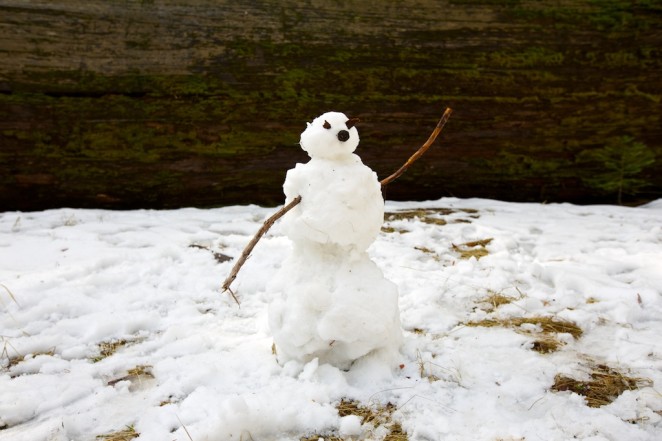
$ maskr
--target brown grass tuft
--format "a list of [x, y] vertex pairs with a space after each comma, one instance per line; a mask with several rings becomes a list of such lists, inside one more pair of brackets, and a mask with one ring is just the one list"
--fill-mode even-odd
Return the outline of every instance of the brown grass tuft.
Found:
[[414, 249], [415, 249], [422, 252], [422, 253], [427, 254], [431, 256], [433, 260], [437, 261], [441, 260], [440, 256], [435, 253], [434, 251], [429, 248], [421, 246], [415, 246]]
[[485, 239], [473, 241], [469, 241], [461, 245], [463, 246], [470, 247], [470, 248], [474, 247], [483, 246], [483, 247], [488, 245], [489, 244], [493, 241], [493, 238], [489, 238]]
[[461, 259], [469, 259], [472, 257], [479, 259], [489, 254], [488, 250], [486, 248], [487, 245], [492, 242], [493, 238], [489, 238], [485, 239], [467, 242], [459, 245], [452, 244], [452, 248], [455, 252], [459, 253]]
[[152, 366], [146, 365], [139, 365], [129, 370], [125, 376], [108, 381], [108, 386], [114, 386], [118, 383], [124, 381], [128, 381], [132, 383], [140, 383], [147, 380], [155, 378], [151, 371]]
[[363, 417], [364, 415], [369, 413], [369, 410], [360, 404], [358, 401], [350, 400], [343, 398], [340, 402], [336, 407], [337, 410], [340, 417], [343, 417], [351, 415], [355, 415]]
[[136, 367], [128, 370], [127, 372], [128, 376], [142, 376], [154, 378], [153, 373], [152, 375], [151, 370], [152, 366], [148, 365], [137, 365]]
[[381, 229], [382, 232], [389, 233], [395, 233], [402, 234], [410, 232], [408, 231], [410, 230], [402, 229], [398, 229], [388, 226], [382, 226]]
[[531, 318], [516, 318], [510, 319], [511, 324], [518, 327], [524, 324], [530, 324], [540, 326], [543, 333], [551, 334], [552, 333], [569, 333], [576, 339], [580, 338], [583, 333], [582, 329], [574, 323], [568, 321], [546, 317], [533, 317]]
[[546, 354], [554, 352], [558, 350], [558, 349], [564, 344], [553, 335], [548, 334], [544, 334], [535, 339], [531, 349], [542, 354]]
[[[424, 222], [432, 216], [446, 216], [455, 213], [455, 210], [448, 208], [430, 208], [426, 209], [421, 209], [405, 210], [385, 213], [385, 220], [389, 221], [404, 220], [418, 219]], [[438, 217], [433, 219], [439, 219]]]
[[391, 427], [390, 431], [383, 440], [386, 441], [408, 441], [408, 437], [406, 433], [402, 429], [401, 425], [395, 421]]
[[[385, 213], [385, 222], [408, 220], [416, 220], [423, 223], [431, 225], [443, 226], [450, 222], [443, 217], [458, 212], [469, 214], [471, 218], [478, 218], [477, 210], [469, 209], [464, 209], [456, 210], [448, 208], [423, 208], [419, 209], [405, 210]], [[382, 227], [382, 232], [391, 233], [407, 233], [409, 230], [393, 227], [389, 225]], [[470, 219], [459, 218], [450, 221], [454, 223], [460, 222], [471, 223]]]
[[129, 343], [127, 339], [121, 339], [117, 340], [99, 343], [98, 345], [100, 353], [96, 356], [91, 359], [95, 363], [113, 355], [117, 350]]
[[336, 408], [337, 408], [339, 416], [355, 415], [361, 417], [361, 424], [370, 423], [377, 426], [389, 421], [391, 415], [395, 409], [395, 406], [390, 402], [384, 405], [370, 407], [362, 405], [357, 401], [342, 399]]
[[[414, 220], [418, 220], [423, 223], [442, 226], [447, 224], [447, 220], [442, 217], [447, 216], [458, 212], [469, 214], [471, 218], [478, 218], [478, 210], [472, 209], [462, 209], [456, 210], [448, 208], [424, 208], [420, 209], [405, 210], [385, 213], [385, 221]], [[451, 222], [457, 223], [458, 222], [471, 223], [471, 220], [467, 219], [455, 219]]]
[[488, 296], [478, 301], [478, 303], [488, 305], [487, 309], [481, 308], [488, 312], [492, 312], [499, 307], [503, 305], [509, 304], [518, 299], [516, 298], [503, 295], [494, 291], [488, 290]]
[[[8, 369], [24, 361], [26, 356], [19, 354], [16, 356], [10, 357], [7, 350], [6, 345], [2, 352], [2, 356], [7, 357], [8, 361], [8, 365], [6, 366]], [[50, 356], [54, 356], [55, 352], [55, 347], [47, 351], [39, 351], [29, 354], [34, 358], [41, 355]]]
[[300, 441], [318, 441], [322, 440], [327, 441], [346, 441], [346, 440], [337, 436], [329, 435], [319, 435], [315, 434], [307, 437], [302, 437], [301, 436]]
[[131, 425], [120, 431], [107, 434], [99, 435], [96, 436], [96, 439], [104, 440], [109, 441], [129, 441], [139, 436], [140, 434], [136, 432], [133, 426]]
[[551, 390], [559, 392], [562, 391], [570, 391], [585, 397], [586, 404], [590, 407], [600, 407], [612, 402], [626, 390], [635, 390], [639, 388], [651, 385], [651, 381], [646, 379], [628, 377], [614, 369], [604, 365], [597, 365], [591, 373], [589, 381], [581, 381], [557, 374]]
[[[559, 349], [563, 343], [555, 336], [560, 333], [570, 333], [577, 340], [583, 333], [581, 328], [571, 322], [549, 317], [539, 317], [500, 319], [485, 319], [478, 322], [474, 322], [466, 323], [467, 326], [476, 327], [498, 327], [513, 328], [516, 332], [527, 335], [533, 335], [535, 338], [532, 349], [543, 354], [553, 352]], [[541, 329], [539, 332], [522, 329], [520, 328], [525, 324], [537, 326]]]
[[[339, 416], [343, 417], [351, 415], [357, 416], [361, 418], [361, 424], [371, 424], [374, 428], [384, 426], [389, 428], [389, 433], [385, 436], [384, 441], [409, 441], [406, 434], [399, 423], [392, 421], [391, 415], [396, 409], [392, 403], [388, 403], [384, 405], [370, 406], [366, 406], [355, 400], [343, 399], [336, 406]], [[345, 439], [334, 435], [324, 435], [315, 434], [305, 437], [301, 437], [298, 441], [318, 441], [323, 438], [326, 441], [346, 441]]]
[[431, 362], [432, 361], [427, 361], [423, 360], [421, 353], [417, 351], [417, 362], [419, 369], [419, 374], [421, 378], [427, 378], [429, 382], [439, 381], [441, 378], [431, 372], [433, 366], [438, 366]]

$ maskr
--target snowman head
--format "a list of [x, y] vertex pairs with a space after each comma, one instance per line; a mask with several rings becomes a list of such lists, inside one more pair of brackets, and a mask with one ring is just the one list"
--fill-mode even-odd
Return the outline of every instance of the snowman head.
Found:
[[359, 141], [358, 131], [354, 126], [358, 120], [357, 118], [348, 119], [343, 113], [335, 112], [328, 112], [314, 119], [312, 123], [308, 123], [306, 130], [301, 134], [300, 143], [301, 147], [312, 158], [332, 159], [336, 160], [351, 157], [352, 152], [357, 148]]

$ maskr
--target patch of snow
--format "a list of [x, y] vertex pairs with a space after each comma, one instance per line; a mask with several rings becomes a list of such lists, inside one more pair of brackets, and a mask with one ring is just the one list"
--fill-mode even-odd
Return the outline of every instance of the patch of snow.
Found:
[[[365, 359], [344, 371], [318, 360], [277, 364], [266, 312], [278, 296], [268, 288], [293, 250], [279, 223], [261, 240], [233, 285], [242, 303], [240, 308], [218, 288], [234, 262], [217, 262], [210, 250], [189, 245], [200, 244], [235, 258], [273, 210], [254, 206], [164, 211], [51, 210], [32, 213], [0, 212], [0, 440], [94, 440], [96, 436], [134, 427], [139, 440], [213, 440], [244, 439], [295, 440], [315, 434], [378, 439], [384, 435], [351, 417], [340, 417], [335, 407], [344, 397], [367, 405], [392, 403], [397, 409], [393, 415], [412, 440], [583, 439], [651, 441], [662, 439], [662, 253], [662, 201], [640, 207], [519, 204], [488, 200], [445, 198], [434, 202], [387, 202], [386, 211], [452, 208], [443, 226], [413, 216], [386, 222], [395, 232], [381, 232], [367, 252], [380, 271], [398, 287], [404, 341], [394, 366]], [[592, 409], [576, 393], [551, 391], [557, 373], [585, 380], [595, 364], [605, 364], [633, 378], [648, 379], [637, 389], [625, 392], [610, 404]], [[531, 350], [536, 330], [466, 326], [472, 321], [539, 316], [570, 320], [584, 331], [580, 338], [560, 333], [561, 348], [545, 355]], [[490, 238], [485, 257], [461, 259], [453, 245]], [[490, 311], [484, 299], [495, 292], [513, 300]], [[100, 343], [121, 342], [113, 353], [101, 358]], [[142, 365], [149, 375], [128, 375], [129, 371]]]

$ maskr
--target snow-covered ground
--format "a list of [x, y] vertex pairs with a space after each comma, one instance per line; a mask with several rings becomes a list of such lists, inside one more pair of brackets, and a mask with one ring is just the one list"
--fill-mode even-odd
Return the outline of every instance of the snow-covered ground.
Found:
[[[319, 363], [277, 365], [265, 316], [273, 295], [265, 289], [291, 247], [276, 225], [261, 241], [233, 284], [242, 306], [218, 290], [234, 262], [218, 262], [212, 251], [235, 258], [273, 210], [254, 206], [164, 211], [113, 211], [64, 209], [33, 213], [0, 212], [0, 440], [87, 440], [125, 430], [143, 440], [297, 440], [317, 434], [352, 439], [383, 439], [398, 422], [410, 440], [662, 440], [662, 200], [642, 207], [517, 204], [487, 200], [447, 198], [434, 202], [388, 203], [386, 228], [368, 251], [387, 277], [398, 285], [405, 342], [398, 365], [386, 367], [360, 362], [347, 372]], [[588, 407], [580, 394], [552, 390], [557, 374], [585, 381], [594, 370], [614, 370], [637, 380], [637, 386], [602, 407]], [[577, 324], [584, 333], [576, 338], [565, 332], [545, 334], [562, 346], [548, 354], [537, 351], [535, 341], [543, 336], [541, 326], [516, 320], [540, 317]], [[384, 424], [362, 423], [358, 416], [340, 416], [337, 407], [342, 398], [375, 409], [392, 403], [396, 408]], [[481, 259], [461, 255], [462, 251], [483, 251]]]

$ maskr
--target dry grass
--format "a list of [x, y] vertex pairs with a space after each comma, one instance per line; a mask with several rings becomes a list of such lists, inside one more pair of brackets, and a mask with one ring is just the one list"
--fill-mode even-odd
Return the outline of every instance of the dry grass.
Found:
[[384, 441], [408, 441], [408, 437], [406, 433], [402, 429], [400, 423], [394, 422], [389, 432], [384, 439]]
[[419, 251], [425, 254], [427, 254], [431, 256], [433, 260], [437, 261], [441, 260], [440, 256], [435, 253], [436, 252], [431, 249], [426, 247], [420, 246], [415, 246], [414, 249]]
[[375, 427], [389, 422], [391, 415], [395, 409], [395, 406], [391, 403], [383, 405], [372, 407], [365, 406], [356, 401], [343, 399], [337, 406], [338, 413], [340, 417], [354, 415], [361, 417], [361, 424], [370, 423], [374, 425]]
[[542, 327], [542, 332], [547, 334], [558, 333], [567, 333], [573, 336], [573, 338], [577, 339], [581, 337], [583, 333], [582, 329], [574, 323], [568, 321], [546, 317], [535, 317], [531, 318], [514, 318], [510, 320], [513, 325], [518, 326], [525, 324], [530, 324]]
[[387, 221], [408, 220], [417, 219], [425, 223], [439, 225], [445, 225], [446, 221], [438, 216], [445, 216], [456, 212], [455, 210], [447, 208], [437, 208], [435, 209], [421, 209], [407, 210], [385, 213], [385, 220]]
[[[448, 368], [435, 363], [431, 360], [424, 360], [420, 352], [417, 351], [416, 364], [418, 365], [419, 375], [421, 379], [426, 378], [430, 383], [443, 380], [449, 382], [454, 382], [461, 385], [462, 377], [460, 371], [456, 368]], [[434, 359], [435, 355], [433, 353], [432, 358]], [[435, 374], [436, 371], [441, 377]]]
[[346, 440], [340, 437], [331, 435], [312, 435], [308, 437], [302, 437], [301, 436], [300, 441], [321, 441], [319, 440], [328, 441], [346, 441]]
[[[449, 222], [443, 217], [455, 213], [460, 212], [468, 214], [470, 218], [478, 218], [477, 210], [469, 209], [462, 209], [456, 210], [448, 208], [423, 208], [419, 209], [405, 210], [385, 213], [385, 222], [408, 220], [416, 220], [426, 224], [432, 225], [443, 226]], [[398, 233], [402, 234], [410, 231], [402, 228], [396, 228], [389, 225], [384, 225], [381, 230], [386, 233]], [[451, 220], [455, 223], [459, 222], [468, 223], [473, 222], [469, 219], [461, 219]]]
[[[354, 415], [361, 418], [361, 424], [370, 424], [375, 428], [382, 426], [389, 428], [389, 433], [382, 439], [385, 441], [408, 441], [407, 433], [403, 431], [399, 423], [392, 421], [392, 414], [396, 409], [392, 403], [388, 403], [384, 405], [370, 406], [366, 406], [355, 400], [342, 399], [336, 407], [339, 417], [344, 417]], [[315, 434], [310, 436], [300, 438], [300, 441], [318, 441], [323, 438], [326, 441], [348, 441], [336, 435], [323, 435]]]
[[120, 378], [115, 379], [111, 380], [107, 383], [110, 387], [122, 381], [139, 382], [155, 378], [151, 371], [152, 366], [146, 365], [140, 365], [128, 370], [126, 375]]
[[473, 241], [469, 241], [461, 245], [464, 246], [469, 247], [471, 248], [481, 246], [483, 247], [487, 245], [492, 242], [493, 238], [489, 238], [485, 239]]
[[116, 340], [107, 342], [103, 342], [98, 344], [100, 354], [91, 359], [94, 363], [98, 362], [106, 358], [111, 356], [119, 349], [127, 345], [129, 341], [125, 339]]
[[590, 380], [584, 381], [576, 380], [565, 376], [559, 375], [555, 376], [555, 381], [551, 389], [558, 392], [563, 391], [570, 391], [585, 397], [585, 402], [590, 407], [600, 407], [608, 404], [612, 402], [626, 390], [635, 390], [641, 387], [649, 386], [653, 383], [648, 379], [627, 377], [620, 372], [605, 365], [596, 365], [590, 375]]
[[408, 231], [410, 230], [402, 229], [397, 229], [393, 227], [387, 226], [382, 226], [381, 229], [382, 232], [389, 233], [395, 233], [402, 234], [410, 232]]
[[[26, 356], [20, 354], [16, 351], [18, 355], [14, 356], [10, 356], [7, 350], [7, 346], [8, 342], [5, 342], [5, 345], [1, 354], [3, 358], [6, 357], [8, 361], [6, 368], [8, 369], [24, 361]], [[47, 351], [39, 351], [29, 354], [33, 358], [41, 355], [50, 356], [54, 356], [55, 352], [55, 347]]]
[[421, 219], [421, 221], [427, 224], [436, 225], [442, 226], [447, 224], [447, 223], [444, 219], [435, 217], [425, 217]]
[[[560, 333], [569, 333], [573, 338], [578, 339], [583, 333], [582, 329], [572, 322], [562, 320], [549, 317], [531, 317], [527, 318], [517, 317], [519, 318], [501, 319], [485, 319], [478, 322], [474, 322], [466, 323], [467, 326], [476, 327], [498, 327], [513, 328], [517, 332], [527, 335], [533, 335], [535, 338], [532, 349], [540, 353], [549, 353], [557, 350], [564, 344], [555, 336]], [[540, 328], [539, 332], [526, 329], [521, 329], [522, 325], [532, 325]]]
[[160, 402], [159, 405], [161, 407], [171, 404], [175, 404], [180, 402], [182, 400], [173, 395], [169, 395], [168, 398]]
[[[5, 367], [9, 368], [16, 364], [15, 360], [19, 357], [22, 361], [23, 356], [10, 342], [6, 337], [0, 336], [0, 340], [3, 344], [2, 352], [0, 354], [0, 360], [5, 359], [6, 357], [8, 365]], [[18, 355], [16, 356], [10, 355], [10, 350]]]
[[96, 439], [108, 441], [129, 441], [133, 439], [138, 437], [140, 434], [136, 432], [133, 426], [127, 426], [126, 428], [120, 431], [107, 434], [99, 435], [96, 436]]
[[441, 379], [436, 375], [431, 372], [431, 368], [434, 364], [432, 362], [423, 360], [421, 353], [417, 351], [417, 362], [419, 370], [419, 374], [421, 378], [427, 378], [429, 382], [439, 381]]
[[452, 250], [458, 253], [461, 259], [469, 259], [472, 257], [479, 259], [489, 254], [488, 250], [486, 248], [487, 245], [492, 242], [493, 238], [488, 238], [480, 240], [471, 241], [458, 245], [452, 244]]
[[15, 296], [11, 290], [5, 285], [0, 283], [0, 287], [2, 287], [6, 292], [13, 302], [17, 304], [16, 305], [20, 306]]
[[492, 312], [499, 307], [503, 305], [509, 304], [518, 299], [514, 297], [505, 296], [500, 293], [490, 290], [488, 290], [488, 295], [484, 298], [478, 301], [479, 304], [484, 304], [488, 307], [482, 309], [487, 312]]
[[138, 376], [149, 377], [154, 378], [151, 372], [151, 370], [152, 366], [148, 365], [139, 365], [134, 368], [128, 370], [128, 376], [133, 376], [137, 377]]
[[221, 263], [232, 260], [232, 257], [226, 255], [222, 253], [214, 251], [210, 247], [203, 245], [194, 243], [189, 245], [189, 248], [194, 248], [206, 250], [210, 252], [213, 256], [216, 261], [216, 262]]
[[563, 344], [555, 335], [551, 334], [542, 334], [535, 339], [531, 349], [542, 354], [546, 354], [554, 352], [558, 350]]
[[372, 414], [369, 408], [364, 407], [357, 401], [352, 400], [348, 400], [343, 398], [340, 402], [336, 407], [339, 416], [342, 417], [353, 415], [360, 416], [363, 421]]
[[70, 227], [78, 225], [80, 221], [76, 218], [75, 214], [71, 214], [67, 215], [63, 213], [61, 217], [63, 225], [64, 226]]

